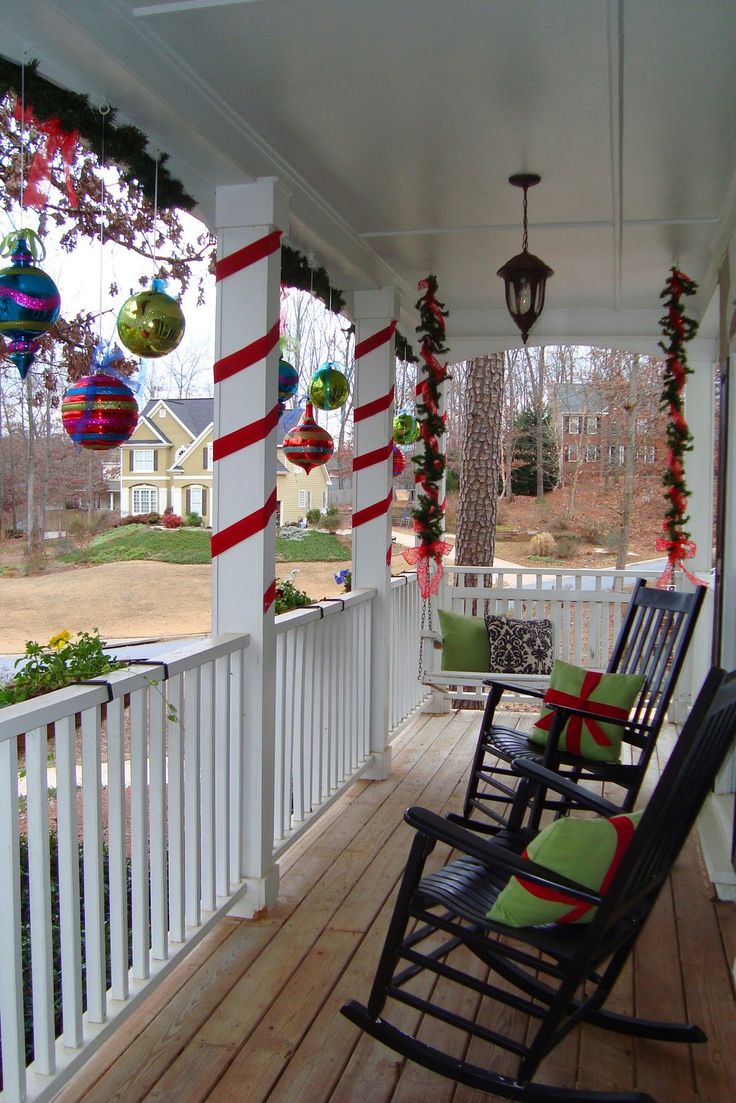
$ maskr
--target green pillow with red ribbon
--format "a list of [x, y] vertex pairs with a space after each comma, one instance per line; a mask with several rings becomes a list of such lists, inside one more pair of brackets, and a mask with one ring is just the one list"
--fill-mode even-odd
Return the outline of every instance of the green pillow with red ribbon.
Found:
[[[523, 853], [526, 858], [589, 889], [605, 895], [634, 836], [642, 812], [617, 815], [609, 819], [595, 819], [565, 818], [555, 821], [542, 831]], [[497, 898], [487, 917], [495, 921], [512, 927], [526, 927], [550, 924], [587, 924], [595, 917], [596, 905], [578, 900], [563, 891], [534, 883], [519, 876], [512, 876]]]
[[620, 674], [589, 671], [560, 660], [554, 660], [549, 686], [545, 693], [539, 719], [532, 728], [529, 737], [532, 742], [545, 745], [555, 717], [554, 705], [583, 709], [595, 715], [588, 717], [570, 716], [562, 731], [558, 749], [595, 761], [606, 762], [619, 762], [623, 732], [622, 724], [627, 720], [632, 707], [644, 685], [644, 676], [636, 674]]

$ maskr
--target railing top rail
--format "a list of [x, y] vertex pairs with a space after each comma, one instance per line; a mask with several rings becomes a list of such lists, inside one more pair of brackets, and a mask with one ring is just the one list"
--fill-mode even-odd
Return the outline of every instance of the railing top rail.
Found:
[[392, 576], [390, 581], [391, 589], [393, 589], [408, 585], [410, 583], [416, 582], [417, 578], [417, 571], [404, 571], [399, 575]]
[[450, 574], [534, 575], [548, 577], [564, 577], [619, 578], [623, 579], [643, 577], [649, 579], [655, 579], [661, 576], [661, 570], [650, 568], [637, 569], [636, 564], [621, 570], [610, 568], [576, 568], [541, 566], [500, 567], [496, 566], [473, 566], [449, 564], [446, 571]]
[[74, 684], [29, 700], [0, 709], [0, 742], [4, 742], [17, 736], [111, 701], [151, 685], [152, 681], [161, 681], [248, 646], [249, 636], [232, 634], [193, 644], [184, 653], [176, 652], [165, 658], [153, 660], [145, 665], [132, 662], [126, 667], [80, 684]]
[[376, 594], [375, 588], [356, 589], [335, 598], [325, 598], [308, 606], [275, 616], [275, 632], [279, 635], [315, 620], [320, 620], [373, 600]]

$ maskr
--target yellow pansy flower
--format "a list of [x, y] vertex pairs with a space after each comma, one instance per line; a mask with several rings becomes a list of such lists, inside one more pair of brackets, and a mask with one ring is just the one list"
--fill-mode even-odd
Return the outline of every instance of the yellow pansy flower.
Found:
[[54, 635], [50, 638], [48, 646], [49, 646], [57, 650], [60, 650], [70, 642], [71, 634], [67, 629]]

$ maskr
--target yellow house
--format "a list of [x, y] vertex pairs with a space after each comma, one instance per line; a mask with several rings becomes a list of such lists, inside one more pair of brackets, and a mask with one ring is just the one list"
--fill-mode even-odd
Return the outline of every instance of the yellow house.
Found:
[[[120, 516], [162, 513], [169, 508], [182, 517], [194, 512], [202, 517], [206, 527], [212, 524], [211, 508], [213, 473], [213, 398], [160, 398], [148, 402], [130, 439], [121, 449], [120, 478]], [[280, 525], [298, 523], [310, 509], [324, 509], [327, 505], [327, 488], [331, 481], [325, 465], [314, 469], [309, 475], [286, 459], [280, 444], [285, 433], [295, 425], [301, 415], [301, 410], [287, 410], [278, 425], [277, 472], [278, 521]]]

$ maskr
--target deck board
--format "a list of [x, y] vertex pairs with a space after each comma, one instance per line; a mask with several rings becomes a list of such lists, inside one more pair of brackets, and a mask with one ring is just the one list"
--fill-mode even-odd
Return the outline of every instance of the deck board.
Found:
[[[359, 782], [283, 857], [279, 903], [269, 916], [256, 921], [224, 919], [63, 1090], [55, 1103], [334, 1103], [477, 1103], [495, 1098], [466, 1089], [408, 1063], [364, 1035], [338, 1013], [347, 997], [366, 998], [412, 834], [401, 815], [413, 803], [444, 811], [459, 806], [480, 715], [473, 711], [443, 716], [419, 718], [395, 745], [392, 774], [385, 782]], [[730, 968], [736, 941], [736, 908], [712, 900], [696, 842], [691, 839], [614, 995], [614, 1004], [665, 1019], [686, 1013], [711, 1036], [708, 1045], [691, 1047], [642, 1042], [586, 1026], [574, 1031], [545, 1061], [539, 1075], [551, 1084], [605, 1088], [641, 1087], [663, 1103], [722, 1103], [736, 1097], [736, 1022]], [[442, 1045], [449, 1029], [429, 1020], [420, 1024], [420, 1037]], [[477, 1012], [490, 1026], [514, 1012], [484, 1005]], [[481, 1064], [487, 1058], [486, 1044], [472, 1041], [468, 1053]], [[512, 1074], [516, 1059], [501, 1056], [494, 1064]], [[419, 1013], [403, 1006], [398, 1014], [414, 1024]]]

